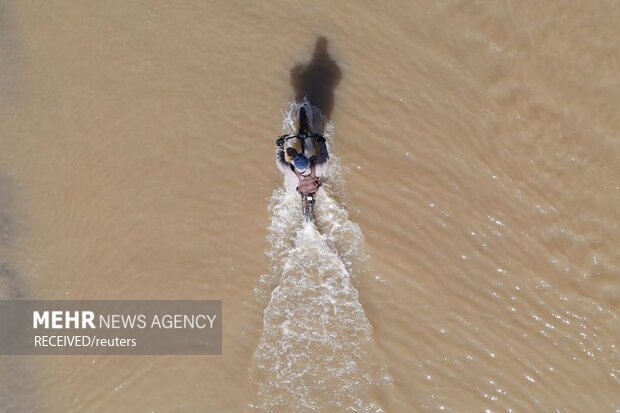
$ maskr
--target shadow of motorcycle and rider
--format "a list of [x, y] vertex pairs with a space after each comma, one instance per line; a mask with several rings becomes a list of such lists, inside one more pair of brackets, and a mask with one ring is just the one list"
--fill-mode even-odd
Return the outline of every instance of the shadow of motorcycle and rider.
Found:
[[[293, 67], [290, 72], [290, 80], [295, 93], [295, 101], [300, 102], [305, 100], [311, 105], [321, 111], [325, 121], [330, 120], [334, 105], [334, 91], [340, 82], [342, 77], [342, 73], [336, 62], [332, 59], [327, 50], [328, 42], [325, 37], [319, 37], [316, 42], [313, 54], [310, 62]], [[325, 124], [323, 124], [313, 131], [322, 135]]]

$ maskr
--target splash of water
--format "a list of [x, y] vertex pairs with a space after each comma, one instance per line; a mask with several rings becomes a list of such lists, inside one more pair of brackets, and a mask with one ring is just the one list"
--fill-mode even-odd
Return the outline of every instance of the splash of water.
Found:
[[[353, 276], [363, 265], [365, 258], [362, 246], [362, 235], [358, 226], [349, 220], [347, 211], [340, 199], [342, 195], [341, 167], [337, 158], [330, 153], [329, 178], [318, 194], [315, 211], [316, 225], [302, 222], [299, 195], [280, 188], [275, 190], [270, 201], [271, 220], [268, 232], [270, 247], [268, 254], [271, 264], [270, 274], [262, 277], [257, 293], [258, 300], [265, 304], [263, 332], [254, 356], [253, 375], [257, 384], [258, 400], [254, 407], [269, 412], [283, 411], [308, 412], [330, 411], [379, 412], [383, 411], [372, 399], [369, 389], [377, 382], [377, 371], [370, 348], [371, 340], [371, 326], [359, 301], [358, 292], [352, 281]], [[323, 132], [331, 145], [333, 127], [323, 119], [318, 110], [305, 103], [312, 127]], [[300, 104], [292, 104], [284, 118], [283, 130], [293, 133]]]

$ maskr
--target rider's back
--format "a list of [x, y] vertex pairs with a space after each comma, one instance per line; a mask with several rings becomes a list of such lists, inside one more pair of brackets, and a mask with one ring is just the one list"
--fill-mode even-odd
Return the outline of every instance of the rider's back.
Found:
[[[284, 149], [280, 147], [281, 148], [277, 148], [276, 157], [276, 163], [278, 167], [284, 175], [284, 184], [287, 191], [296, 191], [299, 184], [299, 178], [291, 164], [287, 162], [284, 156]], [[326, 142], [319, 142], [318, 147], [319, 151], [318, 155], [310, 157], [310, 161], [314, 166], [314, 173], [317, 178], [324, 177], [326, 174], [329, 156]]]

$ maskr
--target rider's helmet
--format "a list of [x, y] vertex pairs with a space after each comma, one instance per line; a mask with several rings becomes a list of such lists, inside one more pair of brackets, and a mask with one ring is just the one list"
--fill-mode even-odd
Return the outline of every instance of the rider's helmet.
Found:
[[308, 158], [303, 154], [298, 154], [294, 157], [293, 161], [293, 164], [295, 168], [299, 171], [303, 171], [307, 169], [310, 165]]

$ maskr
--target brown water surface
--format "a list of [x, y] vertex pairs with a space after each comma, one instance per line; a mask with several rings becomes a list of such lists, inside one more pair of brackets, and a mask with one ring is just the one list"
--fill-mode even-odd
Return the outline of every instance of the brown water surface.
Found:
[[[115, 1], [3, 2], [0, 7], [0, 289], [1, 298], [76, 299], [222, 299], [224, 303], [224, 355], [207, 357], [0, 357], [0, 410], [10, 412], [211, 412], [273, 411], [374, 412], [620, 412], [620, 210], [619, 3], [612, 1], [536, 1], [313, 2]], [[289, 127], [290, 101], [305, 94], [330, 117], [324, 126], [334, 158], [329, 179], [317, 202], [317, 229], [300, 225], [297, 198], [283, 193], [273, 159], [273, 139]], [[309, 61], [317, 63], [315, 75], [303, 74]]]

